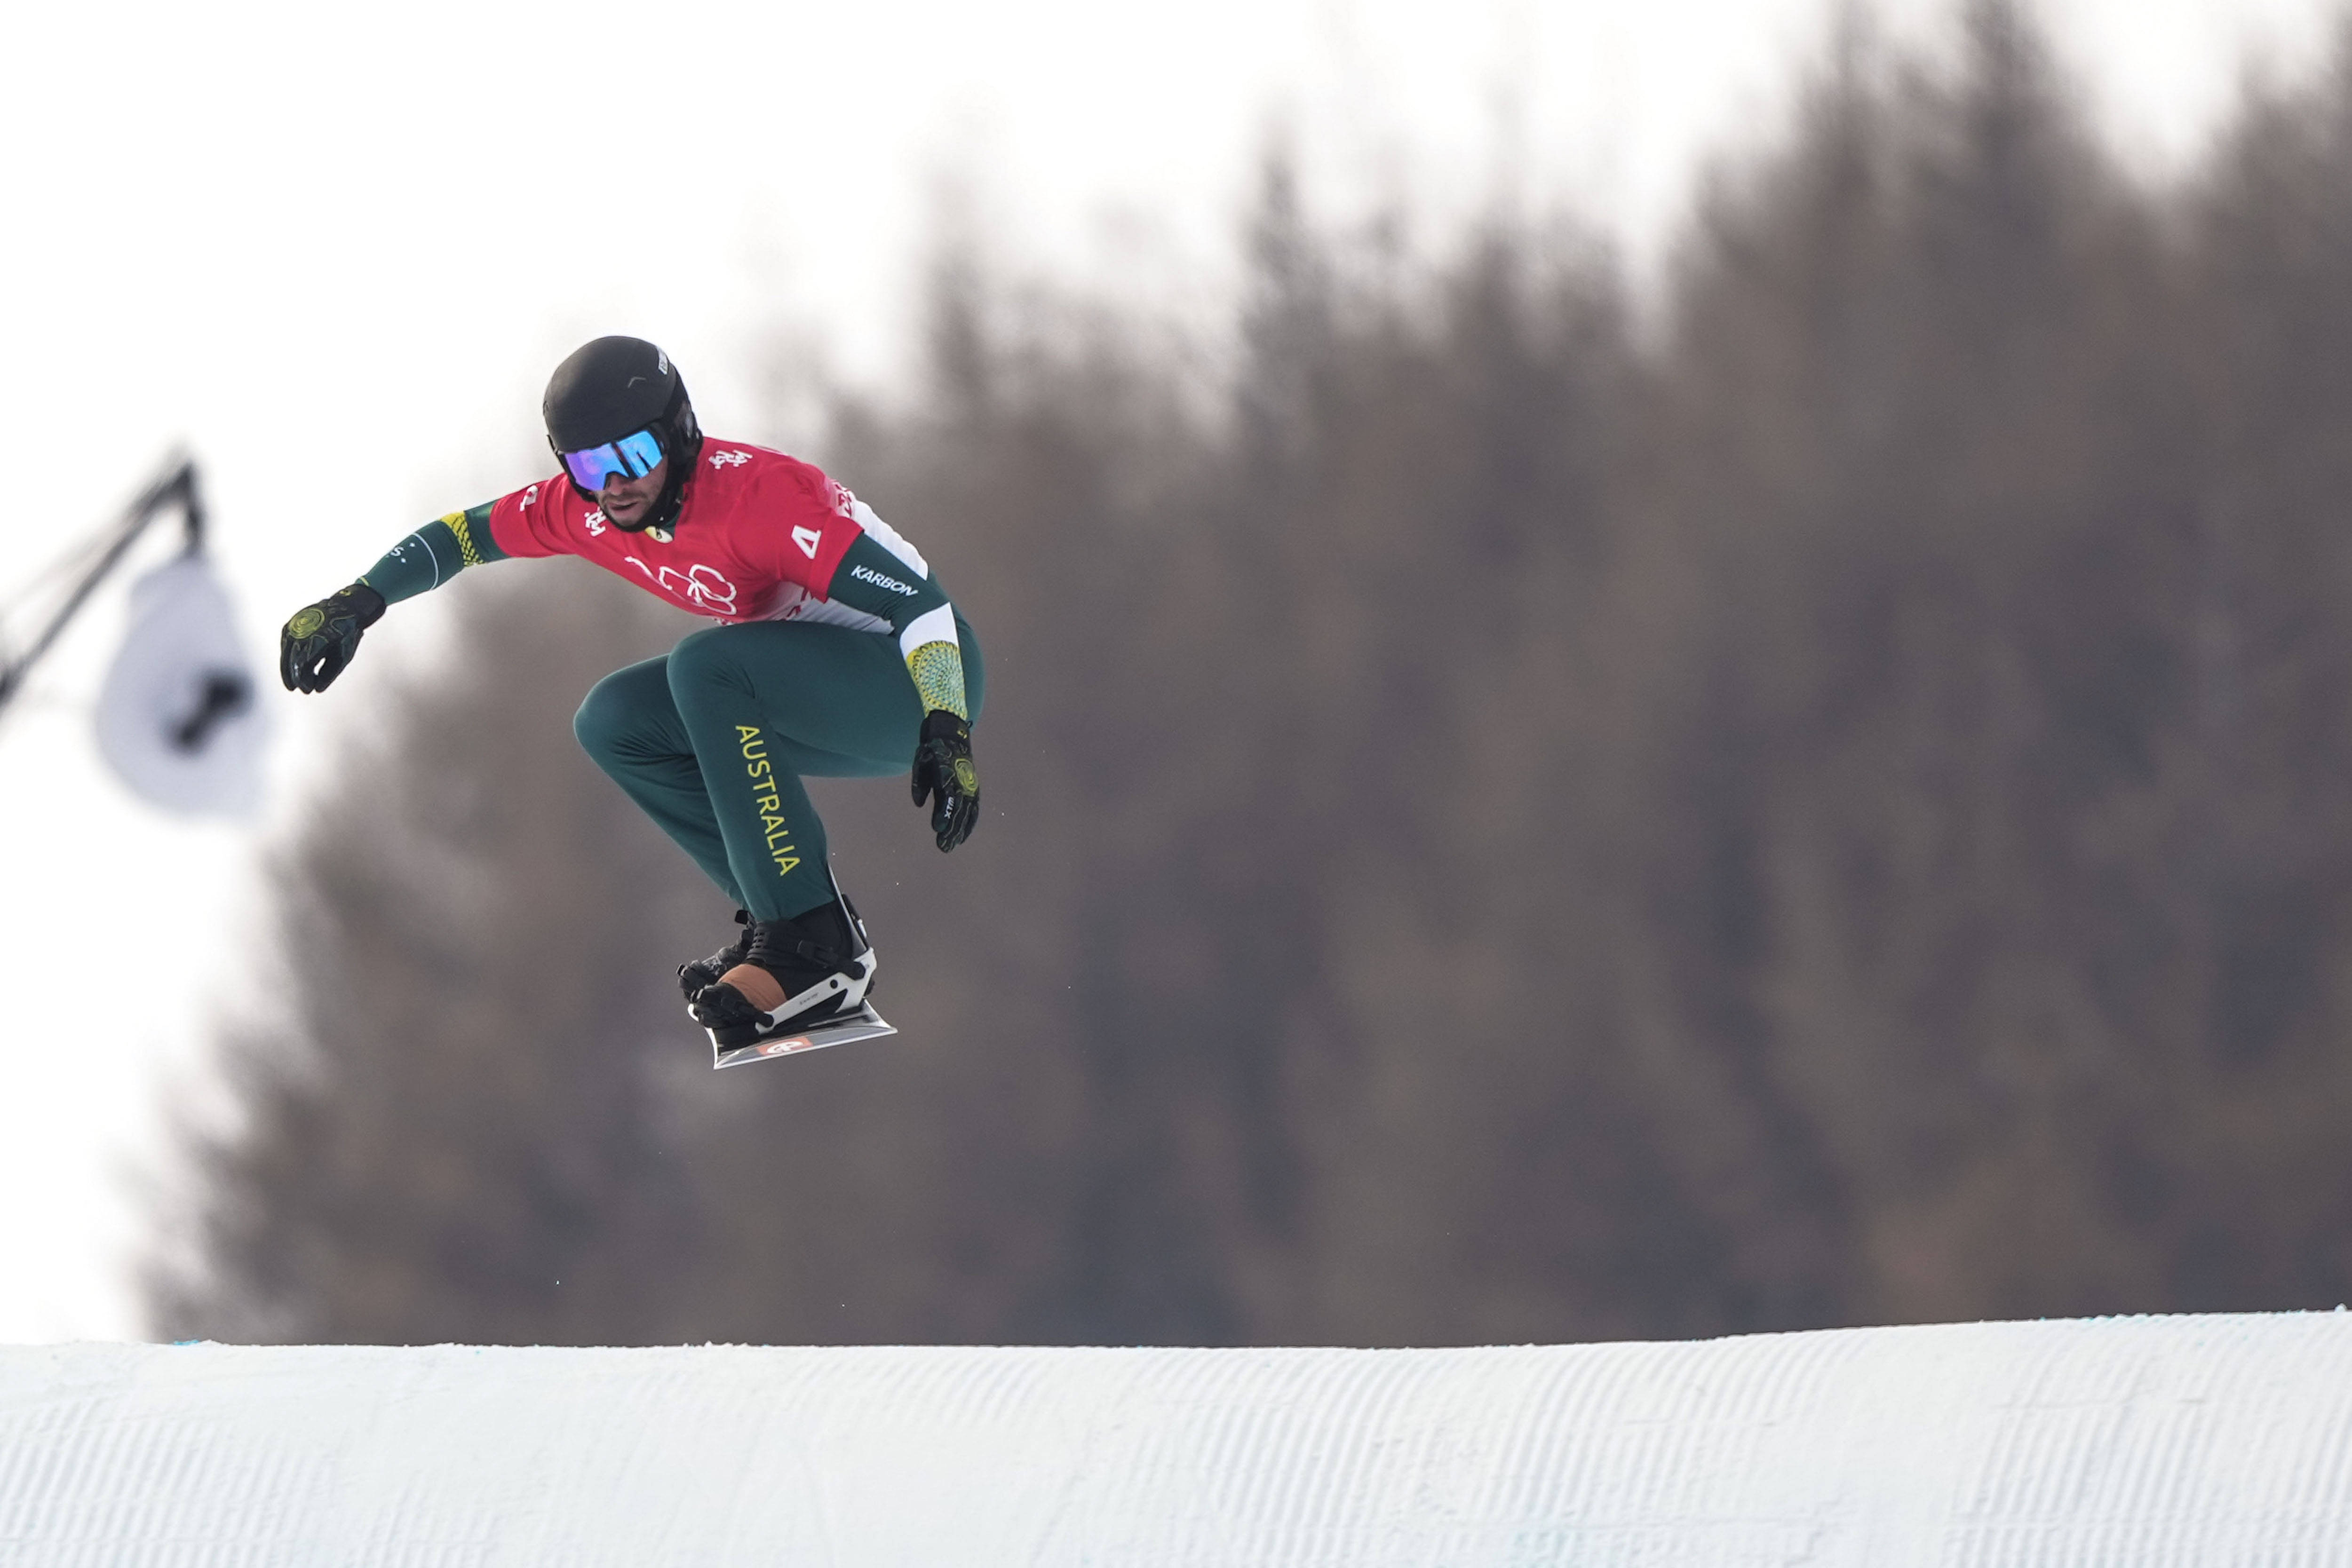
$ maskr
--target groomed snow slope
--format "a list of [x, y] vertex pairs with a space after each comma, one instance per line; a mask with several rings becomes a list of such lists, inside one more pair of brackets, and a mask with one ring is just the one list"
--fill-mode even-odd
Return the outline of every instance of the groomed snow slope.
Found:
[[37, 1565], [485, 1564], [1643, 1564], [1766, 1565], [2341, 1563], [2352, 1562], [2352, 1314], [2047, 1322], [1833, 1332], [1694, 1343], [1391, 1352], [989, 1349], [389, 1349], [80, 1346], [0, 1349], [0, 1562]]

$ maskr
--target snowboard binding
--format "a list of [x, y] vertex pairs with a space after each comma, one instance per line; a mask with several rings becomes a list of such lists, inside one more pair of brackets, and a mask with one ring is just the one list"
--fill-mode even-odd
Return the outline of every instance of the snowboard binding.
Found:
[[730, 970], [746, 960], [757, 924], [748, 910], [739, 908], [733, 915], [740, 929], [734, 940], [708, 956], [678, 966], [677, 974], [682, 991], [690, 1011], [695, 998], [703, 989], [715, 983]]
[[835, 901], [790, 920], [749, 923], [749, 941], [740, 960], [691, 997], [689, 1015], [708, 1030], [721, 1055], [778, 1038], [791, 1036], [847, 1015], [864, 1012], [877, 965], [862, 922], [836, 887]]

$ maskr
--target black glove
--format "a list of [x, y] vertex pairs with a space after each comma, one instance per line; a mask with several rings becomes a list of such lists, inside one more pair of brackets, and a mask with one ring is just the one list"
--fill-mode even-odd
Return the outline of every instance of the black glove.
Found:
[[979, 789], [971, 753], [969, 721], [944, 710], [931, 710], [926, 716], [913, 766], [912, 797], [918, 808], [932, 800], [931, 824], [940, 851], [950, 852], [969, 837], [979, 817]]
[[385, 601], [380, 593], [363, 582], [356, 582], [298, 612], [282, 628], [280, 673], [286, 689], [312, 693], [325, 690], [350, 662], [364, 631], [384, 613]]

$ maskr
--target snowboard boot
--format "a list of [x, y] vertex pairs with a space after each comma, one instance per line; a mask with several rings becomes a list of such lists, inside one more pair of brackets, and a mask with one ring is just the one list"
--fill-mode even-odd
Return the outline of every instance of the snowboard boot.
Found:
[[863, 925], [845, 897], [788, 920], [754, 923], [745, 958], [696, 995], [689, 1010], [721, 1049], [730, 1049], [798, 1030], [860, 1009], [871, 988], [877, 964]]
[[740, 930], [734, 940], [709, 956], [681, 965], [677, 972], [684, 997], [689, 1007], [701, 990], [719, 980], [721, 976], [745, 960], [751, 944], [755, 923], [749, 912], [739, 908], [733, 915]]

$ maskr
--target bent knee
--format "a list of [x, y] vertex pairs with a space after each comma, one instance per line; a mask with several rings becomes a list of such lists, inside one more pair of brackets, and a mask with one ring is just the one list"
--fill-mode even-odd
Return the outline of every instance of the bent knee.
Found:
[[671, 707], [667, 685], [658, 660], [616, 671], [593, 685], [572, 717], [572, 730], [583, 749], [599, 764], [638, 749], [658, 733]]
[[673, 646], [667, 659], [667, 684], [672, 691], [724, 678], [740, 664], [731, 644], [724, 640], [733, 627], [714, 625], [688, 634]]
[[578, 744], [593, 758], [601, 759], [615, 753], [625, 727], [625, 706], [610, 688], [612, 684], [610, 676], [591, 689], [572, 717], [572, 730]]

